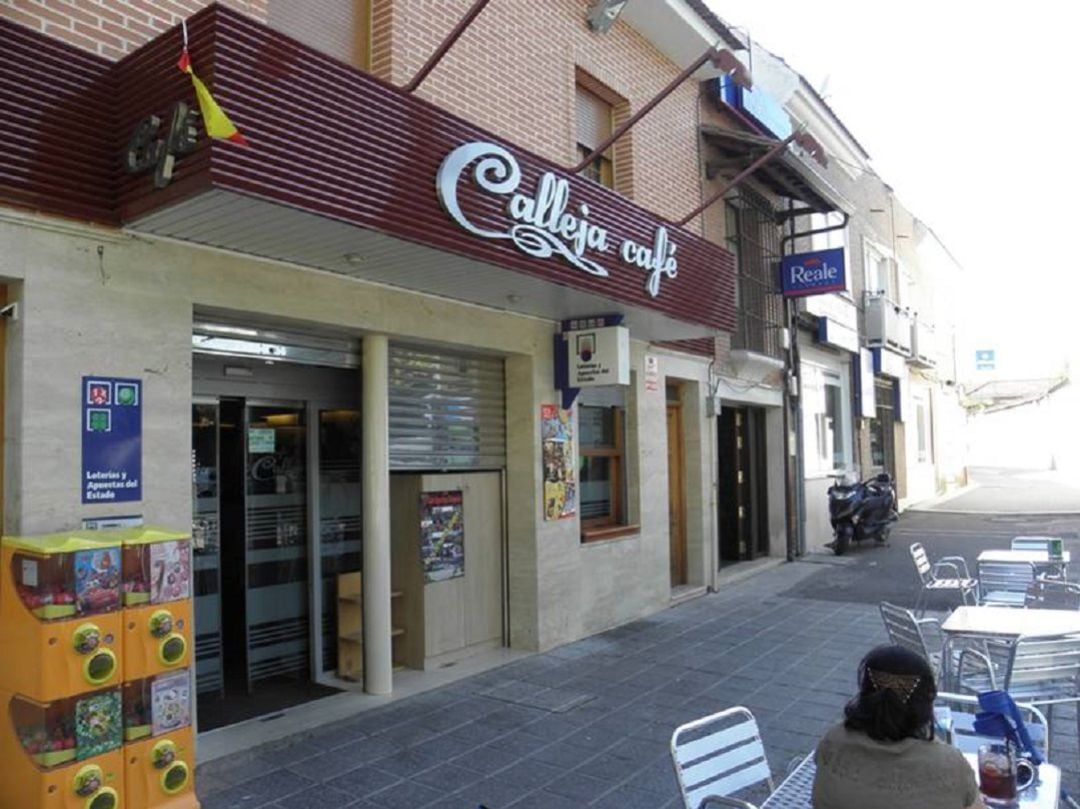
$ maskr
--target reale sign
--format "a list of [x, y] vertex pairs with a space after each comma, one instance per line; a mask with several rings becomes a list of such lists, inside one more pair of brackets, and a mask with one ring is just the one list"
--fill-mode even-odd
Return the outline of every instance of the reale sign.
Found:
[[780, 269], [780, 287], [784, 297], [799, 297], [846, 290], [846, 279], [843, 247], [790, 255], [782, 259]]

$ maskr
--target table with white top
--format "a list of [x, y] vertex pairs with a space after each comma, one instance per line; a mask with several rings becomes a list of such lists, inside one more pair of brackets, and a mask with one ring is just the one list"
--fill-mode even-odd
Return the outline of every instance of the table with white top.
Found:
[[962, 638], [1005, 641], [1014, 641], [1020, 637], [1051, 637], [1072, 634], [1080, 634], [1080, 610], [1036, 609], [1018, 609], [1010, 607], [964, 605], [956, 608], [941, 625], [945, 640], [942, 656], [942, 682], [945, 688], [952, 688], [952, 642]]
[[[809, 754], [803, 761], [777, 788], [767, 800], [761, 805], [761, 809], [812, 809], [812, 792], [816, 769], [813, 754]], [[1060, 806], [1061, 770], [1053, 764], [1045, 763], [1039, 766], [1039, 782], [1018, 793], [1017, 806], [1029, 809], [1056, 809]], [[977, 775], [977, 756], [973, 754], [965, 754], [965, 758]]]
[[1017, 609], [1009, 607], [963, 605], [955, 609], [941, 625], [941, 630], [948, 636], [960, 635], [1001, 639], [1014, 639], [1022, 636], [1051, 636], [1080, 633], [1080, 610], [1034, 609]]
[[994, 549], [981, 551], [977, 558], [977, 562], [1026, 562], [1038, 565], [1068, 565], [1071, 561], [1071, 554], [1068, 550], [1063, 552], [1060, 558], [1050, 559], [1048, 551], [1027, 550]]

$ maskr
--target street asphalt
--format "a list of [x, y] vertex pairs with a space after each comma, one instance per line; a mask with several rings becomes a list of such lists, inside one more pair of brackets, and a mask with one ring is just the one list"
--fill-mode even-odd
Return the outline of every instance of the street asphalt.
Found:
[[[681, 806], [668, 751], [670, 735], [678, 724], [736, 705], [747, 706], [758, 718], [773, 771], [779, 777], [791, 759], [811, 752], [823, 732], [840, 717], [844, 703], [854, 693], [856, 664], [865, 652], [886, 638], [876, 605], [883, 599], [911, 605], [917, 583], [908, 545], [923, 542], [932, 559], [956, 553], [973, 563], [981, 548], [1007, 548], [1012, 535], [1047, 533], [1065, 537], [1065, 547], [1080, 559], [1080, 514], [1028, 517], [1015, 514], [958, 514], [929, 511], [904, 514], [887, 547], [862, 546], [840, 559], [823, 555], [779, 566], [713, 593], [601, 634], [465, 679], [450, 687], [410, 697], [305, 734], [210, 762], [198, 768], [197, 787], [204, 809], [475, 809], [482, 804], [490, 809], [664, 809]], [[1075, 711], [1067, 705], [1055, 713], [1053, 761], [1064, 769], [1066, 785], [1076, 794], [1080, 779]]]

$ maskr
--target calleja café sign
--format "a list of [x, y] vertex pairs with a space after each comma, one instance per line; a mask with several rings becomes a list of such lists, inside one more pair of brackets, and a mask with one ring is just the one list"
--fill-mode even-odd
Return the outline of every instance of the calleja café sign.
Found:
[[[569, 181], [550, 172], [542, 173], [531, 193], [521, 190], [521, 171], [517, 160], [504, 147], [488, 142], [470, 142], [458, 147], [445, 158], [437, 174], [436, 185], [440, 201], [453, 220], [466, 231], [483, 238], [509, 240], [523, 253], [541, 259], [557, 256], [590, 275], [608, 277], [609, 271], [590, 257], [614, 251], [622, 262], [646, 273], [644, 286], [651, 298], [659, 296], [662, 279], [677, 277], [676, 247], [664, 226], [657, 227], [652, 245], [642, 245], [631, 239], [618, 239], [607, 228], [589, 221], [590, 210], [586, 204], [571, 205]], [[462, 210], [458, 198], [459, 181], [474, 162], [473, 181], [483, 192], [508, 198], [507, 213], [515, 223], [504, 230], [491, 230], [476, 226]]]

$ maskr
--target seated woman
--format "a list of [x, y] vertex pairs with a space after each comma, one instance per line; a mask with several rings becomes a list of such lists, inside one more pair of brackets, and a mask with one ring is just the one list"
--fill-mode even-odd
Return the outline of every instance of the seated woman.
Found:
[[845, 707], [845, 720], [828, 731], [815, 750], [816, 774], [813, 790], [813, 807], [821, 809], [985, 809], [973, 771], [959, 750], [934, 738], [933, 705], [937, 693], [932, 669], [922, 657], [899, 646], [880, 646], [869, 652], [859, 665], [859, 694]]

